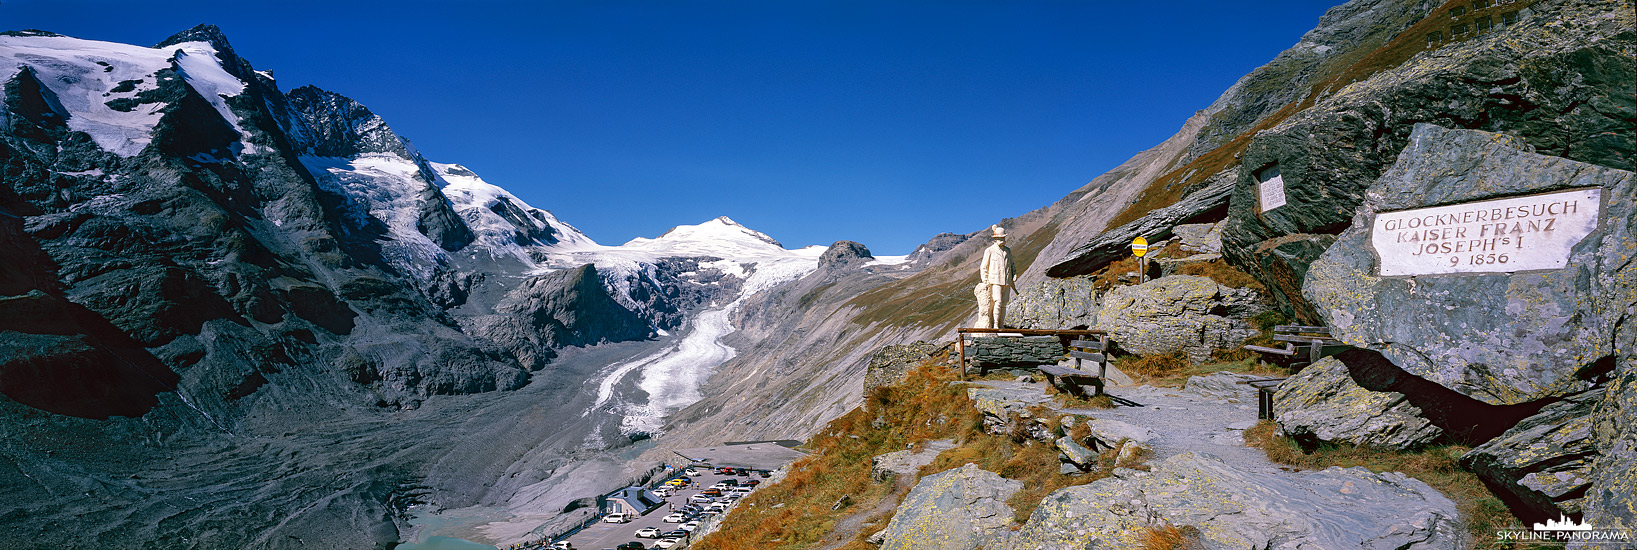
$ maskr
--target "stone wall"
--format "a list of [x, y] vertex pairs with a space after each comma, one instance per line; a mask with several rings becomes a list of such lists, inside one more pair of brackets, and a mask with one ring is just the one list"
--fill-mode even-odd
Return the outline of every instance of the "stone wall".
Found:
[[973, 338], [967, 345], [967, 357], [980, 367], [1003, 367], [1026, 366], [1057, 363], [1065, 357], [1066, 352], [1058, 338], [1054, 336], [1032, 336], [1030, 337], [995, 337]]

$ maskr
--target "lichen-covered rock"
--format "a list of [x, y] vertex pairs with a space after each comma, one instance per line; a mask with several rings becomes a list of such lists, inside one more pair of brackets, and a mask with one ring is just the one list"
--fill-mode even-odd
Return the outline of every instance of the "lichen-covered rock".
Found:
[[1471, 450], [1462, 457], [1462, 464], [1488, 481], [1490, 486], [1509, 492], [1535, 516], [1522, 518], [1527, 522], [1558, 518], [1563, 514], [1577, 515], [1584, 512], [1582, 497], [1591, 483], [1593, 459], [1597, 456], [1591, 438], [1592, 410], [1604, 393], [1599, 390], [1569, 398], [1547, 406], [1499, 436]]
[[1098, 304], [1093, 277], [1084, 276], [1066, 278], [1051, 278], [1032, 284], [1019, 286], [1007, 309], [1006, 317], [1009, 323], [1018, 328], [1033, 329], [1057, 329], [1094, 325]]
[[1325, 550], [1342, 548], [1443, 549], [1466, 547], [1466, 535], [1453, 502], [1420, 481], [1395, 472], [1376, 474], [1362, 468], [1337, 468], [1289, 473], [1248, 471], [1206, 454], [1186, 452], [1153, 464], [1150, 473], [1122, 470], [1119, 475], [1048, 494], [1023, 527], [1010, 538], [1008, 548], [1015, 550], [1056, 549], [1106, 550], [1139, 548], [1145, 528], [1159, 524], [1196, 527], [1207, 548], [1265, 548]]
[[885, 346], [879, 349], [871, 356], [865, 372], [863, 394], [867, 396], [872, 389], [877, 387], [895, 385], [903, 382], [911, 369], [929, 360], [938, 349], [936, 345], [923, 341], [919, 341], [910, 344]]
[[1262, 376], [1222, 371], [1200, 376], [1190, 376], [1184, 385], [1183, 391], [1203, 397], [1218, 399], [1255, 399], [1256, 390], [1245, 382], [1266, 378]]
[[984, 414], [985, 431], [995, 435], [1002, 435], [1010, 433], [1014, 427], [1012, 419], [1012, 415], [1028, 416], [1028, 407], [1037, 404], [1044, 403], [1050, 400], [1040, 389], [1032, 385], [1012, 382], [1013, 383], [992, 383], [968, 388], [967, 393], [975, 408]]
[[1070, 437], [1065, 436], [1055, 440], [1054, 444], [1059, 451], [1061, 459], [1065, 462], [1073, 464], [1081, 470], [1087, 470], [1095, 466], [1098, 458], [1097, 453], [1077, 443]]
[[1158, 437], [1155, 432], [1147, 428], [1117, 420], [1100, 418], [1091, 418], [1086, 421], [1086, 427], [1090, 430], [1090, 437], [1097, 441], [1102, 448], [1113, 448], [1121, 442], [1127, 440], [1142, 443], [1147, 443]]
[[1637, 400], [1631, 397], [1637, 394], [1637, 360], [1631, 356], [1637, 345], [1637, 323], [1623, 323], [1617, 334], [1617, 346], [1620, 352], [1613, 378], [1605, 387], [1605, 394], [1592, 413], [1592, 442], [1598, 454], [1593, 460], [1590, 475], [1592, 484], [1584, 500], [1584, 518], [1587, 523], [1604, 528], [1619, 529], [1637, 529]]
[[1204, 277], [1178, 275], [1157, 279], [1140, 285], [1116, 287], [1104, 295], [1095, 328], [1108, 331], [1112, 340], [1123, 350], [1142, 355], [1159, 354], [1183, 351], [1196, 363], [1208, 359], [1213, 350], [1237, 346], [1260, 331], [1244, 319], [1261, 311], [1254, 290], [1226, 287]]
[[1181, 251], [1199, 254], [1219, 254], [1222, 249], [1222, 231], [1224, 226], [1223, 222], [1219, 221], [1214, 223], [1190, 224], [1175, 225], [1172, 230], [1180, 242]]
[[920, 468], [931, 463], [940, 452], [954, 448], [954, 441], [945, 439], [928, 442], [921, 451], [907, 450], [897, 451], [876, 456], [872, 458], [872, 478], [877, 481], [884, 481], [895, 476], [902, 477], [914, 476]]
[[985, 471], [970, 463], [964, 467], [924, 477], [906, 496], [884, 532], [881, 548], [888, 550], [974, 550], [992, 543], [1001, 537], [1012, 520], [1014, 511], [1006, 502], [1012, 495], [1023, 488], [1023, 482], [1005, 479], [997, 474]]
[[[1615, 353], [1615, 330], [1637, 305], [1637, 272], [1632, 263], [1637, 244], [1631, 224], [1637, 180], [1631, 172], [1527, 152], [1518, 138], [1470, 130], [1452, 130], [1421, 124], [1395, 165], [1371, 187], [1351, 226], [1311, 267], [1304, 291], [1337, 338], [1351, 345], [1377, 350], [1406, 371], [1490, 404], [1507, 405], [1586, 391], [1591, 381], [1577, 374]], [[1371, 242], [1372, 228], [1379, 212], [1588, 187], [1600, 188], [1605, 198], [1598, 225], [1568, 251], [1567, 265], [1560, 269], [1441, 276], [1381, 277], [1377, 252]], [[1524, 249], [1520, 254], [1545, 254]]]
[[1350, 377], [1347, 365], [1331, 356], [1313, 364], [1281, 383], [1274, 397], [1276, 419], [1286, 434], [1299, 440], [1313, 440], [1348, 443], [1385, 449], [1404, 450], [1422, 446], [1433, 441], [1442, 434], [1442, 430], [1420, 415], [1421, 411], [1407, 401], [1404, 395], [1396, 392], [1376, 392], [1361, 387]]

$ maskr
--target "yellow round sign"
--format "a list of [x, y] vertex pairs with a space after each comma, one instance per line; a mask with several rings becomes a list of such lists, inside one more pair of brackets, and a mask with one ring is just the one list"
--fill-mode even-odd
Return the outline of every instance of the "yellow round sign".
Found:
[[1148, 244], [1145, 238], [1141, 237], [1137, 237], [1133, 241], [1131, 246], [1134, 256], [1141, 257], [1145, 255], [1148, 248]]

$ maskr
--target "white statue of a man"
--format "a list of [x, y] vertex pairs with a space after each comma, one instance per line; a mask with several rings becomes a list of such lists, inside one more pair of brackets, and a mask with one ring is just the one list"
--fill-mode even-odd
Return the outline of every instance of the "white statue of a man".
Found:
[[1015, 278], [1015, 269], [1009, 248], [1005, 246], [1005, 230], [997, 225], [992, 227], [992, 245], [985, 249], [980, 268], [980, 282], [975, 291], [979, 298], [980, 310], [978, 328], [1003, 328], [1005, 311], [1009, 298], [1009, 294]]

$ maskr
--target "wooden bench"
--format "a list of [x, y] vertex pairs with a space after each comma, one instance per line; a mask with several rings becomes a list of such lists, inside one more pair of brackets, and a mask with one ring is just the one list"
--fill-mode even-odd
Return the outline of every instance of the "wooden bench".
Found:
[[1346, 344], [1332, 338], [1328, 328], [1317, 326], [1289, 325], [1279, 325], [1274, 328], [1273, 340], [1285, 343], [1282, 348], [1276, 348], [1245, 344], [1244, 349], [1261, 353], [1269, 357], [1270, 362], [1284, 366], [1294, 372], [1323, 358], [1349, 348]]
[[1258, 419], [1267, 420], [1274, 420], [1274, 394], [1277, 388], [1286, 378], [1268, 378], [1239, 382], [1248, 385], [1258, 390]]
[[[1049, 384], [1057, 385], [1060, 380], [1068, 393], [1083, 397], [1087, 396], [1083, 386], [1094, 386], [1093, 395], [1103, 395], [1104, 379], [1106, 373], [1108, 338], [1107, 334], [1100, 334], [1093, 340], [1074, 340], [1068, 343], [1068, 356], [1076, 361], [1074, 368], [1057, 365], [1041, 365], [1037, 368], [1047, 376]], [[1092, 369], [1086, 369], [1088, 361], [1091, 365]]]

